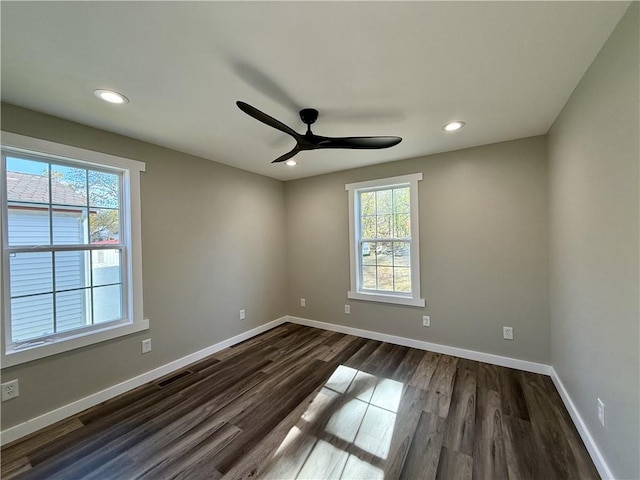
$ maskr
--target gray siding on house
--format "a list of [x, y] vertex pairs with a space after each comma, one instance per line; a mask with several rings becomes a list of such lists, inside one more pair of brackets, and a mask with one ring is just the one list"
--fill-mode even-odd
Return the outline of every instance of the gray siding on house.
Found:
[[48, 245], [50, 236], [49, 227], [49, 216], [47, 212], [40, 210], [12, 209], [9, 204], [8, 217], [8, 240], [10, 246], [31, 245]]
[[[51, 252], [26, 252], [13, 254], [10, 259], [11, 267], [11, 281], [12, 336], [15, 341], [25, 341], [45, 335], [80, 327], [86, 323], [87, 299], [88, 290], [77, 290], [57, 293], [55, 301], [57, 326], [53, 323], [53, 260]], [[8, 230], [9, 244], [13, 246], [20, 245], [49, 244], [49, 213], [41, 210], [9, 209], [8, 222]], [[56, 290], [61, 290], [88, 286], [88, 278], [86, 255], [82, 252], [56, 252], [55, 257]], [[57, 214], [54, 220], [56, 243], [63, 244], [76, 244], [83, 241], [85, 226], [81, 215], [77, 213]]]

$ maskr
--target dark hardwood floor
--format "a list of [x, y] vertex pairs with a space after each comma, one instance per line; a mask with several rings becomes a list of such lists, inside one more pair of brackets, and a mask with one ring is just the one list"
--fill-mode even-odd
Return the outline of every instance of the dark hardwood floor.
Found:
[[585, 479], [600, 478], [549, 377], [337, 333], [287, 323], [163, 378], [113, 399], [2, 449], [2, 478], [43, 479], [106, 479], [329, 478], [360, 479], [396, 478], [415, 479]]

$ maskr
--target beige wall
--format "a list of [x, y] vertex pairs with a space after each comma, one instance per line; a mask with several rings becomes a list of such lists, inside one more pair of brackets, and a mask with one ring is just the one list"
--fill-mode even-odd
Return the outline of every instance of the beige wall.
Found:
[[[546, 137], [533, 137], [525, 139], [346, 171], [287, 182], [285, 186], [287, 211], [289, 314], [310, 319], [543, 363], [549, 363], [548, 268], [547, 263], [547, 182]], [[348, 212], [345, 184], [417, 172], [423, 172], [423, 180], [419, 182], [420, 248], [422, 294], [428, 304], [426, 308], [407, 307], [352, 300], [346, 301], [349, 281]], [[502, 325], [514, 326], [515, 341], [502, 340]], [[431, 328], [421, 327], [423, 313], [431, 315]], [[351, 304], [351, 315], [343, 314], [345, 303]], [[306, 298], [306, 308], [300, 307], [300, 297]]]
[[[550, 167], [551, 349], [551, 361], [615, 476], [622, 479], [639, 478], [640, 426], [639, 283], [639, 129], [639, 62], [640, 50], [638, 2], [634, 2], [589, 69], [550, 131], [549, 140]], [[596, 399], [600, 397], [606, 406], [606, 428], [601, 427], [597, 420]]]
[[[2, 430], [209, 346], [286, 314], [284, 186], [282, 182], [198, 158], [2, 103], [2, 130], [108, 153], [147, 162], [141, 183], [144, 294], [144, 317], [150, 319], [150, 331], [137, 334], [2, 370], [2, 381], [18, 378], [20, 382], [20, 398], [2, 404]], [[153, 351], [141, 356], [141, 339], [152, 338]], [[246, 309], [247, 319], [241, 322], [238, 318], [241, 307]]]

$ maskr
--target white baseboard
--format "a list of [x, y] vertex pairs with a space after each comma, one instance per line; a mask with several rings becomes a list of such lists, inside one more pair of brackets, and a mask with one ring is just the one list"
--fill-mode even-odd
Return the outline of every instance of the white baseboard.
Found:
[[586, 425], [571, 399], [565, 387], [554, 368], [551, 366], [551, 377], [574, 423], [602, 479], [606, 480], [615, 478], [593, 438], [590, 433]]
[[282, 317], [191, 354], [164, 365], [71, 403], [0, 432], [0, 445], [5, 445], [64, 419], [70, 417], [107, 400], [159, 378], [220, 351], [273, 328], [286, 322], [288, 317]]
[[385, 342], [449, 355], [530, 372], [550, 375], [552, 369], [549, 365], [517, 359], [455, 347], [376, 332], [302, 318], [298, 317], [288, 316], [287, 318], [289, 322], [361, 337]]

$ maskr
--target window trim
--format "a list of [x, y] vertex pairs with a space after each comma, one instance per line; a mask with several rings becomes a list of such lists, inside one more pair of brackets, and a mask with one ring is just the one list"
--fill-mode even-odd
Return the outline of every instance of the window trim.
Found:
[[[99, 152], [2, 131], [1, 142], [2, 148], [29, 156], [34, 155], [62, 163], [75, 159], [90, 167], [122, 170], [123, 174], [122, 181], [122, 211], [125, 217], [122, 222], [124, 239], [128, 241], [128, 253], [124, 262], [128, 281], [125, 306], [127, 320], [76, 332], [58, 340], [54, 336], [42, 342], [34, 342], [33, 346], [23, 346], [19, 349], [7, 350], [11, 340], [5, 337], [11, 329], [6, 328], [6, 322], [10, 322], [7, 305], [9, 292], [8, 252], [3, 248], [7, 245], [6, 214], [7, 208], [6, 195], [2, 195], [0, 213], [0, 232], [2, 240], [2, 252], [0, 256], [0, 270], [3, 280], [3, 287], [0, 292], [0, 309], [3, 315], [5, 324], [2, 329], [1, 350], [2, 368], [13, 366], [145, 330], [149, 329], [149, 320], [143, 318], [142, 250], [140, 192], [140, 172], [145, 171], [145, 164], [138, 161]], [[0, 181], [6, 185], [4, 161], [0, 173]]]
[[[422, 173], [411, 174], [354, 183], [346, 184], [345, 189], [348, 193], [349, 226], [350, 264], [350, 289], [347, 293], [347, 298], [352, 299], [411, 306], [425, 307], [425, 300], [421, 298], [420, 275], [419, 240], [418, 189], [418, 181], [422, 180]], [[384, 294], [377, 292], [366, 292], [361, 290], [360, 283], [361, 260], [358, 251], [358, 244], [360, 239], [359, 224], [357, 220], [359, 213], [355, 194], [360, 191], [373, 190], [396, 187], [409, 185], [410, 191], [410, 202], [411, 246], [410, 251], [411, 257], [411, 273], [412, 291], [411, 295], [404, 295], [397, 293]]]

